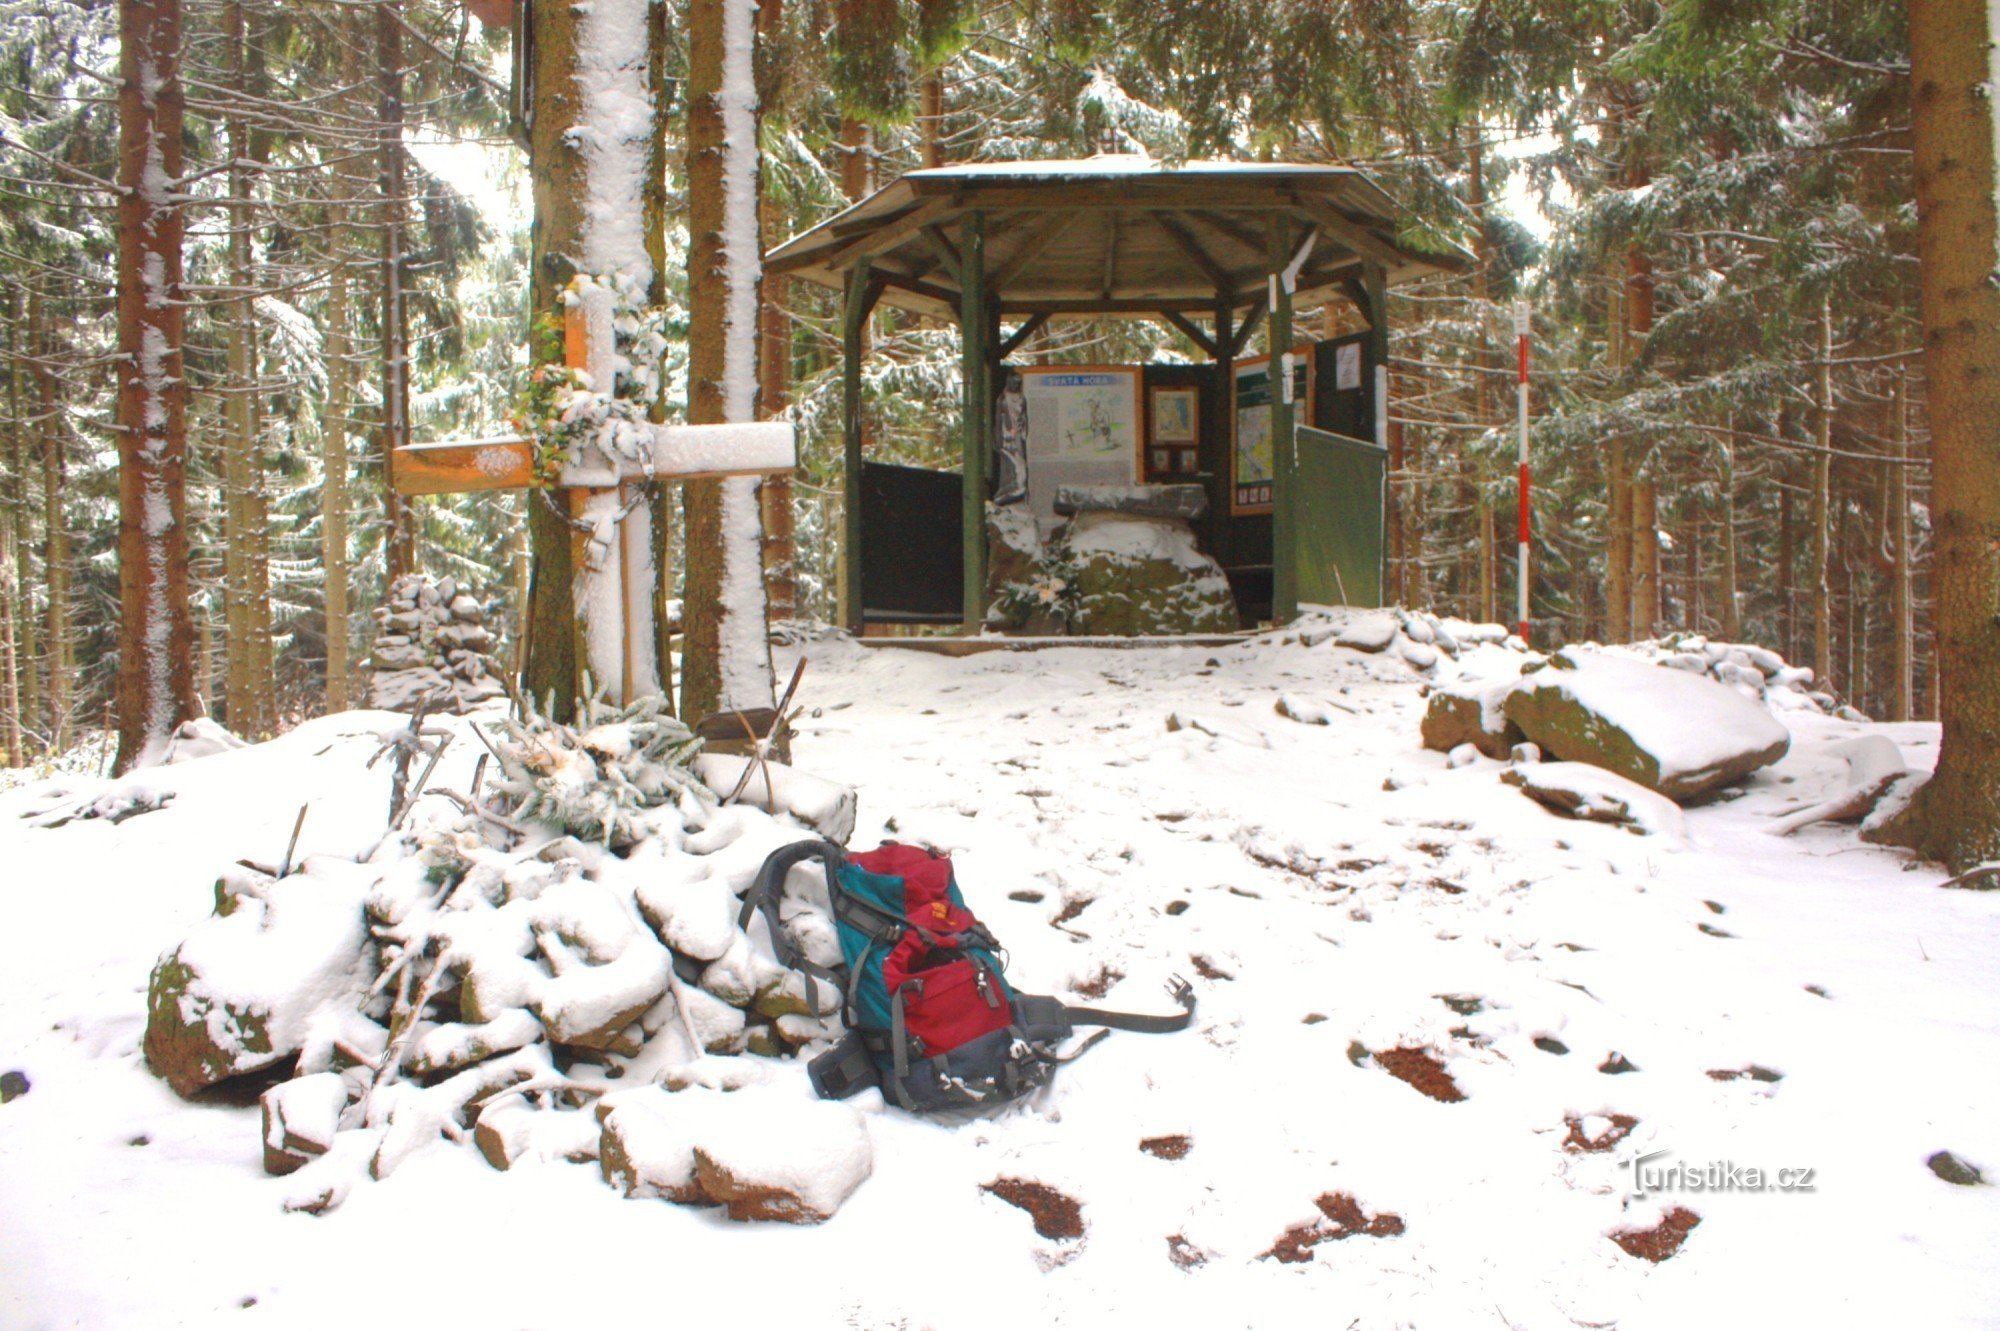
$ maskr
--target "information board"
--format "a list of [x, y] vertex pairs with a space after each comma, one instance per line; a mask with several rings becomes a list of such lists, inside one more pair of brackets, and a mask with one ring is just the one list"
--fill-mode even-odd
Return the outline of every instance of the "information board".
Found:
[[[1241, 360], [1234, 365], [1234, 436], [1232, 450], [1231, 512], [1236, 515], [1270, 513], [1273, 502], [1274, 454], [1271, 433], [1272, 377], [1268, 355]], [[1310, 354], [1303, 348], [1293, 356], [1293, 401], [1295, 422], [1310, 422]]]
[[1133, 485], [1140, 457], [1141, 371], [1136, 367], [1028, 367], [1006, 372], [1019, 375], [1026, 402], [1028, 465], [1028, 503], [1045, 529], [1055, 521], [1054, 500], [1059, 486]]

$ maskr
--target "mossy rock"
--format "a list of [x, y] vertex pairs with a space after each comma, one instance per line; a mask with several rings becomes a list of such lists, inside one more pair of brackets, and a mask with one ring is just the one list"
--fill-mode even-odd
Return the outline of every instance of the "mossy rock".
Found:
[[191, 1097], [227, 1079], [269, 1068], [296, 1051], [275, 1047], [269, 1031], [269, 1013], [253, 1006], [234, 1006], [206, 990], [200, 973], [182, 960], [179, 948], [155, 966], [149, 982], [147, 1025], [143, 1045], [147, 1064], [182, 1097]]
[[1504, 714], [1504, 699], [1515, 684], [1511, 681], [1500, 686], [1481, 688], [1439, 688], [1431, 693], [1421, 728], [1424, 747], [1447, 753], [1464, 743], [1471, 743], [1485, 756], [1498, 760], [1508, 760], [1515, 745], [1527, 739], [1524, 731]]
[[1677, 802], [1697, 801], [1786, 756], [1790, 734], [1762, 705], [1706, 677], [1627, 660], [1565, 651], [1550, 659], [1549, 668], [1529, 674], [1505, 696], [1504, 716], [1553, 759], [1586, 763], [1620, 775]]
[[1082, 514], [1070, 525], [1069, 538], [1076, 565], [1080, 608], [1074, 625], [1079, 634], [1129, 636], [1234, 632], [1241, 623], [1224, 571], [1213, 559], [1196, 551], [1192, 530], [1179, 520], [1093, 512]]

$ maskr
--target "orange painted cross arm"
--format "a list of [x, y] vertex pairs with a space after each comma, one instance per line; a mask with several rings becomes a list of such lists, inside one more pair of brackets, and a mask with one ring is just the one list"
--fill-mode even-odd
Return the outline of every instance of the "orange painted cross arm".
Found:
[[392, 481], [397, 492], [404, 495], [425, 495], [525, 488], [535, 483], [533, 449], [528, 440], [514, 436], [490, 439], [413, 445], [397, 449], [392, 456]]

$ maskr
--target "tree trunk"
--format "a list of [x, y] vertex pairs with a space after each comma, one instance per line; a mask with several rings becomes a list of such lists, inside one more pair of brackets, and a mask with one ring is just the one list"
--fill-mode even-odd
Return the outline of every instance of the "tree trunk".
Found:
[[[1661, 591], [1660, 531], [1657, 504], [1658, 489], [1654, 480], [1639, 481], [1635, 479], [1631, 488], [1633, 543], [1632, 589], [1633, 593], [1633, 632], [1635, 637], [1651, 638], [1661, 635], [1663, 615]], [[1635, 470], [1642, 472], [1654, 463], [1651, 453]]]
[[[535, 220], [531, 302], [537, 364], [560, 364], [564, 356], [564, 292], [577, 275], [622, 280], [652, 302], [661, 294], [666, 163], [660, 129], [666, 13], [645, 0], [602, 0], [589, 6], [534, 6], [534, 105], [530, 151]], [[666, 565], [667, 524], [655, 521], [660, 508], [627, 489], [542, 491], [529, 497], [530, 578], [525, 677], [528, 692], [560, 718], [571, 717], [587, 677], [614, 697], [659, 694], [667, 664], [661, 571]], [[609, 548], [575, 539], [573, 507], [610, 537]]]
[[1831, 623], [1832, 611], [1830, 556], [1830, 482], [1834, 408], [1831, 373], [1831, 302], [1823, 298], [1818, 331], [1818, 365], [1816, 375], [1816, 444], [1808, 521], [1810, 586], [1813, 601], [1814, 661], [1817, 687], [1831, 692], [1835, 687]]
[[0, 503], [0, 713], [4, 713], [5, 730], [0, 735], [0, 765], [17, 768], [26, 762], [21, 716], [20, 666], [16, 628], [21, 597], [24, 590], [16, 581], [14, 560], [15, 540], [14, 506], [11, 497]]
[[52, 366], [61, 354], [39, 298], [30, 297], [30, 323], [35, 332], [37, 401], [42, 447], [43, 521], [43, 566], [47, 598], [44, 637], [48, 745], [57, 754], [68, 748], [73, 706], [73, 648], [71, 640], [71, 603], [72, 563], [66, 504], [67, 473], [64, 446], [64, 414]]
[[[1606, 640], [1615, 643], [1630, 641], [1633, 636], [1631, 577], [1634, 545], [1631, 467], [1627, 442], [1621, 434], [1611, 439], [1605, 465], [1607, 504], [1607, 539], [1604, 582]], [[1607, 301], [1607, 362], [1613, 378], [1620, 376], [1627, 362], [1626, 290], [1622, 279], [1617, 280]]]
[[923, 76], [920, 86], [920, 109], [919, 116], [923, 147], [922, 160], [925, 168], [939, 168], [946, 164], [944, 145], [944, 90], [942, 70], [934, 68]]
[[[1721, 632], [1724, 639], [1732, 643], [1740, 641], [1742, 632], [1739, 584], [1734, 439], [1724, 447], [1722, 463], [1721, 584], [1719, 592]], [[1736, 432], [1733, 416], [1730, 425], [1731, 436]]]
[[[1629, 482], [1631, 490], [1631, 630], [1634, 637], [1656, 637], [1661, 629], [1660, 550], [1656, 477], [1648, 476], [1653, 464], [1651, 448], [1634, 463]], [[1655, 319], [1655, 282], [1651, 257], [1640, 247], [1628, 249], [1625, 304], [1629, 337], [1626, 349], [1627, 364], [1641, 355]], [[1640, 171], [1634, 183], [1643, 184], [1650, 180], [1650, 174]]]
[[1992, 90], [2000, 81], [2000, 11], [1965, 0], [1911, 0], [1908, 9], [1923, 330], [1931, 428], [1934, 620], [1941, 679], [1942, 740], [1936, 772], [1888, 835], [1960, 870], [2000, 858], [2000, 641], [2000, 416], [2000, 284], [1992, 280], [2000, 259], [2000, 141]]
[[[1494, 397], [1495, 366], [1488, 326], [1490, 312], [1492, 255], [1487, 230], [1487, 201], [1484, 177], [1484, 156], [1476, 131], [1468, 152], [1468, 205], [1473, 217], [1475, 254], [1473, 319], [1478, 330], [1475, 363], [1475, 422], [1486, 430], [1496, 424]], [[1484, 465], [1476, 459], [1471, 463], [1473, 504], [1477, 519], [1479, 586], [1477, 621], [1487, 623], [1498, 622], [1496, 517]]]
[[[688, 19], [687, 130], [690, 238], [689, 422], [706, 424], [753, 421], [757, 413], [758, 154], [756, 119], [754, 0], [691, 0]], [[756, 480], [688, 482], [684, 491], [687, 568], [684, 642], [683, 715], [695, 721], [721, 711], [771, 706], [773, 695]]]
[[267, 736], [274, 726], [266, 705], [269, 693], [268, 560], [258, 453], [261, 412], [257, 396], [258, 356], [251, 229], [251, 145], [241, 106], [248, 100], [246, 24], [242, 0], [233, 0], [226, 12], [230, 85], [236, 101], [225, 126], [230, 155], [227, 253], [231, 287], [228, 320], [225, 461], [225, 537], [228, 681], [226, 704], [229, 727], [247, 737]]
[[1888, 693], [1888, 714], [1891, 721], [1910, 721], [1914, 714], [1914, 646], [1910, 541], [1908, 382], [1907, 372], [1899, 368], [1894, 384], [1891, 423], [1895, 448], [1890, 468], [1886, 518], [1891, 587], [1891, 678]]
[[121, 0], [118, 271], [120, 526], [118, 547], [121, 609], [116, 699], [119, 772], [159, 760], [175, 727], [196, 714], [190, 667], [192, 643], [185, 502], [186, 389], [182, 360], [183, 321], [181, 177], [183, 96], [179, 74], [181, 17], [179, 0]]
[[[8, 368], [9, 394], [14, 424], [11, 431], [12, 469], [16, 484], [14, 578], [20, 596], [16, 608], [15, 640], [20, 672], [21, 693], [18, 716], [25, 730], [32, 734], [32, 719], [43, 715], [43, 693], [41, 687], [39, 637], [32, 592], [36, 584], [33, 572], [34, 535], [30, 461], [27, 446], [22, 394], [22, 368], [18, 362]], [[25, 320], [17, 318], [16, 339], [28, 332]], [[27, 346], [33, 347], [31, 334]]]
[[[1798, 659], [1796, 556], [1797, 539], [1792, 486], [1780, 478], [1778, 578], [1781, 599], [1779, 634], [1782, 654], [1788, 662], [1796, 664]], [[1782, 438], [1784, 427], [1781, 423], [1780, 434]]]
[[[792, 476], [767, 477], [759, 484], [759, 498], [765, 535], [764, 553], [769, 617], [773, 624], [798, 617]], [[759, 351], [760, 413], [766, 418], [779, 418], [790, 406], [792, 343], [792, 324], [788, 307], [789, 279], [767, 274], [763, 282]], [[783, 240], [784, 217], [774, 198], [767, 195], [759, 204], [763, 243], [767, 250]]]
[[[378, 171], [381, 197], [381, 265], [380, 310], [382, 389], [380, 454], [382, 462], [387, 576], [390, 581], [415, 570], [417, 562], [416, 517], [414, 506], [396, 492], [390, 475], [393, 451], [410, 443], [408, 316], [405, 285], [408, 277], [404, 233], [406, 207], [401, 0], [376, 0], [375, 25], [379, 111]], [[533, 6], [538, 26], [551, 6]]]
[[348, 709], [354, 702], [351, 691], [348, 538], [348, 427], [352, 409], [348, 285], [344, 265], [334, 268], [328, 308], [325, 355], [328, 379], [327, 403], [322, 423], [323, 473], [321, 516], [326, 655], [325, 672], [325, 709], [330, 713]]

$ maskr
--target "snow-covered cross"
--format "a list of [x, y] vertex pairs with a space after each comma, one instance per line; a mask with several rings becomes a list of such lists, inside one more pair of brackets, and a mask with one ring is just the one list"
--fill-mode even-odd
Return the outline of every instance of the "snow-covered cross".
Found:
[[[579, 609], [580, 659], [587, 663], [595, 683], [626, 703], [663, 687], [652, 625], [654, 592], [659, 579], [652, 526], [646, 507], [636, 501], [634, 487], [645, 480], [685, 480], [781, 474], [797, 466], [793, 426], [775, 421], [707, 425], [642, 424], [607, 420], [597, 441], [583, 444], [566, 463], [559, 484], [573, 531], [572, 566], [576, 571], [575, 601]], [[418, 444], [397, 449], [390, 459], [392, 485], [404, 496], [531, 488], [537, 484], [533, 441], [517, 435], [484, 439]], [[616, 383], [615, 297], [606, 285], [587, 285], [568, 303], [565, 322], [565, 363], [583, 372], [591, 389]], [[604, 432], [617, 430], [615, 447]]]

